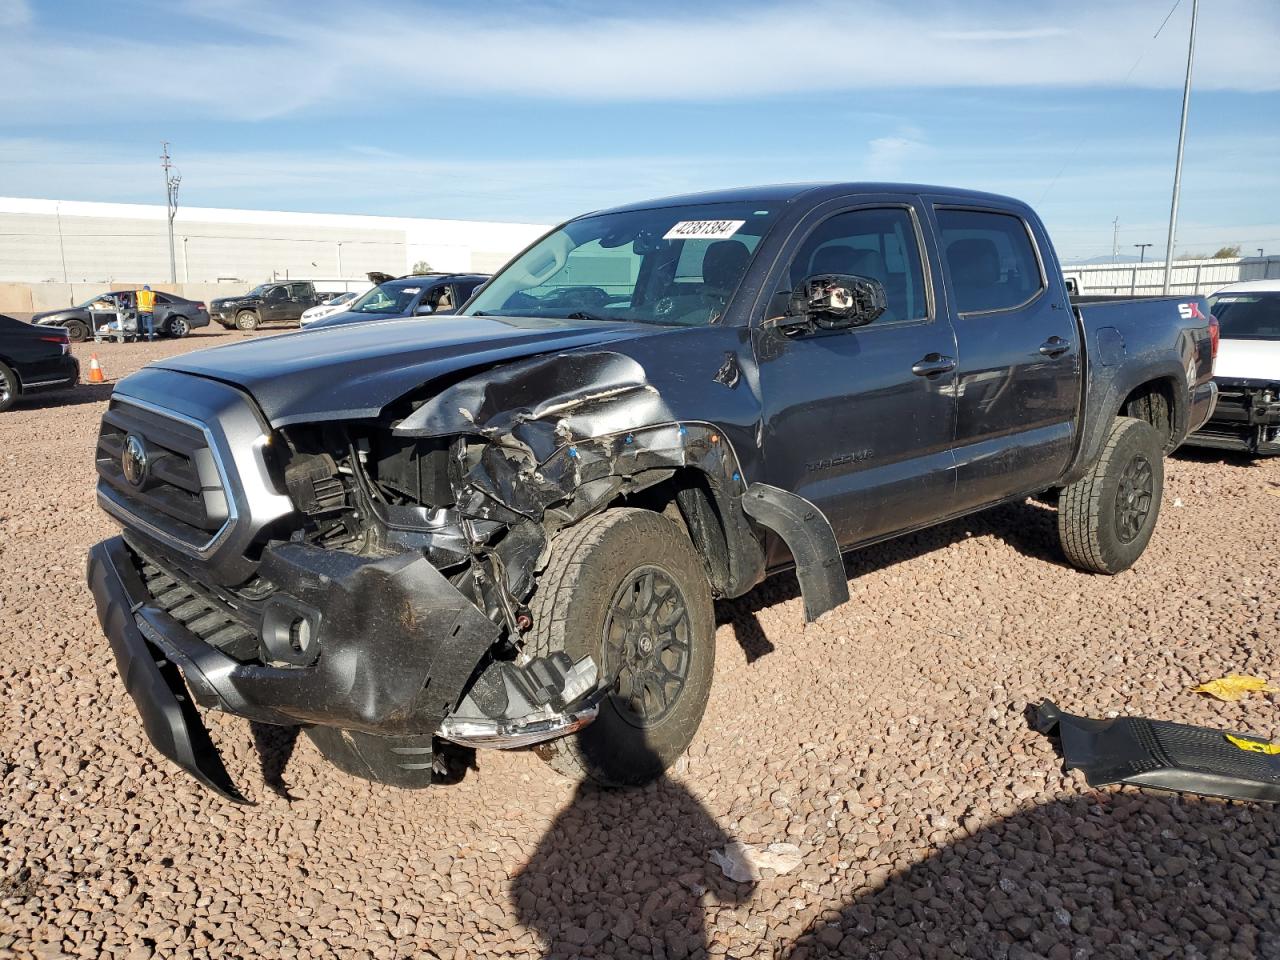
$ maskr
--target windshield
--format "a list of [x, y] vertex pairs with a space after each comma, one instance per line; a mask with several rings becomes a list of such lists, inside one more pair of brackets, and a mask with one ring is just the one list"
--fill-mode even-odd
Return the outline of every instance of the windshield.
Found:
[[1221, 337], [1229, 339], [1280, 339], [1280, 292], [1247, 293], [1225, 294], [1209, 299], [1211, 311], [1219, 321]]
[[273, 283], [263, 283], [253, 288], [247, 293], [242, 296], [246, 297], [259, 296], [263, 296], [268, 289], [276, 285]]
[[411, 305], [423, 288], [419, 285], [405, 286], [388, 284], [384, 284], [376, 287], [366, 293], [350, 307], [350, 312], [387, 315], [407, 313]]
[[500, 272], [479, 292], [464, 311], [466, 315], [515, 316], [613, 320], [691, 326], [713, 324], [720, 320], [754, 253], [776, 217], [775, 211], [748, 204], [711, 204], [603, 214], [575, 220], [546, 237]]

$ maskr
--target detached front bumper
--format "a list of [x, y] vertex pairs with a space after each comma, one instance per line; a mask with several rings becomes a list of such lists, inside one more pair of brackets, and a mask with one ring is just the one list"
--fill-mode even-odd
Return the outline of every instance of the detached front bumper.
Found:
[[120, 536], [91, 548], [87, 571], [100, 620], [153, 746], [200, 781], [228, 798], [240, 801], [192, 703], [265, 723], [326, 727], [339, 736], [312, 737], [341, 768], [365, 777], [409, 787], [431, 783], [431, 741], [445, 716], [459, 702], [477, 666], [498, 637], [498, 629], [419, 554], [370, 559], [294, 544], [280, 544], [266, 549], [261, 571], [278, 589], [258, 608], [259, 656], [247, 662], [203, 639], [173, 616], [146, 588], [137, 556]]
[[[347, 773], [400, 787], [423, 787], [433, 782], [433, 743], [439, 736], [467, 746], [514, 747], [569, 733], [595, 718], [599, 696], [595, 664], [588, 659], [573, 665], [563, 653], [519, 664], [489, 658], [500, 630], [418, 553], [369, 558], [289, 542], [266, 547], [258, 573], [276, 589], [236, 612], [241, 630], [224, 630], [216, 614], [229, 608], [225, 598], [195, 584], [177, 589], [181, 574], [166, 575], [119, 536], [93, 546], [86, 567], [100, 620], [150, 740], [161, 753], [226, 798], [243, 802], [209, 737], [194, 705], [270, 724], [302, 727], [329, 760]], [[173, 589], [199, 594], [174, 606], [164, 595]], [[152, 582], [168, 584], [153, 595]], [[237, 638], [218, 646], [223, 635]]]

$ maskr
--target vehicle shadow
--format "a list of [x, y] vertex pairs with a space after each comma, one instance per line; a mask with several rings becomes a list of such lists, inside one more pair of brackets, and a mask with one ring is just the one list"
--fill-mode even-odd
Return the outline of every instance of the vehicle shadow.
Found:
[[1162, 957], [1280, 957], [1280, 872], [1272, 853], [1280, 842], [1280, 812], [1275, 808], [1126, 790], [1086, 794], [1043, 805], [969, 832], [957, 827], [934, 855], [827, 912], [788, 947], [773, 954], [795, 960], [829, 957], [935, 957], [1013, 960], [1017, 958]]
[[292, 756], [300, 733], [300, 728], [295, 726], [279, 726], [251, 721], [250, 726], [255, 749], [258, 754], [261, 772], [266, 786], [284, 799], [291, 801], [295, 798], [289, 791], [283, 775]]
[[1257, 466], [1260, 458], [1253, 454], [1242, 450], [1228, 450], [1184, 445], [1173, 452], [1172, 458], [1197, 463], [1218, 465], [1246, 469]]
[[21, 397], [14, 409], [55, 409], [102, 402], [109, 399], [114, 389], [114, 383], [81, 383], [73, 388], [47, 392], [35, 392]]
[[709, 897], [721, 905], [746, 902], [755, 884], [729, 881], [709, 859], [711, 851], [722, 848], [732, 839], [684, 785], [665, 777], [642, 788], [605, 789], [586, 782], [579, 785], [569, 805], [556, 817], [529, 860], [512, 880], [512, 903], [522, 923], [537, 932], [551, 959], [586, 956], [629, 957], [705, 957], [709, 946], [705, 925], [704, 900]]
[[[1058, 543], [1056, 507], [1044, 498], [1009, 503], [848, 553], [844, 558], [846, 575], [851, 581], [937, 551], [969, 538], [991, 536], [1002, 540], [1023, 555], [1039, 561], [1067, 567]], [[732, 625], [736, 639], [750, 663], [773, 651], [774, 647], [759, 622], [757, 614], [762, 610], [799, 597], [801, 592], [793, 572], [775, 575], [740, 598], [719, 601], [717, 605], [717, 626]]]

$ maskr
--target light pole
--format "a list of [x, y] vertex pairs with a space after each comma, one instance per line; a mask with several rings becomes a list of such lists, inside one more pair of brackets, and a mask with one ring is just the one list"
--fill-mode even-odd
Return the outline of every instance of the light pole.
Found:
[[1144, 262], [1145, 258], [1145, 249], [1153, 245], [1152, 243], [1139, 243], [1133, 245], [1140, 249], [1140, 263]]
[[188, 243], [189, 237], [185, 235], [182, 239], [184, 256], [183, 255], [184, 271], [184, 282], [190, 283]]
[[341, 240], [336, 242], [337, 252], [337, 260], [339, 279], [345, 279], [342, 262], [342, 248], [343, 244]]
[[178, 192], [181, 179], [180, 173], [170, 173], [173, 166], [168, 153], [169, 142], [162, 141], [162, 166], [165, 178], [166, 194], [166, 208], [168, 224], [168, 234], [171, 274], [171, 283], [176, 283], [176, 258], [173, 225], [177, 210], [178, 202]]
[[1167, 239], [1163, 293], [1166, 297], [1170, 294], [1175, 234], [1180, 195], [1180, 188], [1192, 78], [1195, 38], [1198, 10], [1198, 0], [1193, 0], [1192, 7], [1188, 53], [1181, 116], [1169, 226]]

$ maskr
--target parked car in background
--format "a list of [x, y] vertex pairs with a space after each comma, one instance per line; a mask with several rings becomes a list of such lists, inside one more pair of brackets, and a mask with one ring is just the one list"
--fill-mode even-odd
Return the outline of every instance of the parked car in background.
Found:
[[1246, 451], [1255, 455], [1280, 455], [1280, 279], [1234, 283], [1218, 292], [1209, 299], [1210, 309], [1219, 322], [1220, 346], [1214, 372], [1219, 391], [1217, 407], [1210, 421], [1187, 440], [1190, 445]]
[[[616, 785], [652, 781], [684, 751], [698, 729], [715, 669], [714, 597], [739, 597], [772, 573], [793, 569], [809, 621], [850, 598], [843, 552], [1052, 489], [1062, 554], [1078, 569], [1118, 575], [1143, 554], [1161, 511], [1164, 456], [1207, 419], [1214, 403], [1212, 321], [1203, 297], [1071, 300], [1044, 224], [1027, 205], [1005, 197], [939, 187], [838, 183], [744, 189], [651, 201], [586, 215], [553, 230], [502, 269], [453, 317], [310, 334], [231, 345], [156, 361], [118, 384], [97, 439], [98, 501], [125, 529], [92, 549], [86, 569], [101, 623], [154, 746], [207, 785], [239, 799], [194, 706], [271, 724], [296, 725], [344, 772], [402, 786], [425, 786], [470, 762], [463, 748], [532, 746], [560, 773]], [[382, 285], [367, 302], [397, 301], [433, 280], [419, 277]], [[820, 691], [824, 666], [805, 664]], [[1060, 577], [1064, 605], [1077, 582]]]
[[[126, 311], [136, 311], [136, 289], [110, 291], [70, 308], [38, 313], [33, 316], [32, 323], [42, 326], [65, 327], [71, 342], [81, 342], [90, 338], [97, 327], [115, 319], [116, 304]], [[208, 326], [211, 320], [205, 302], [188, 299], [171, 293], [157, 291], [154, 315], [156, 333], [177, 338], [185, 337], [192, 329]]]
[[322, 318], [348, 309], [351, 304], [362, 295], [363, 291], [353, 291], [335, 294], [323, 302], [304, 311], [300, 319], [300, 326], [304, 327]]
[[31, 324], [0, 314], [0, 412], [9, 409], [21, 396], [38, 391], [72, 387], [79, 381], [79, 363], [71, 353], [69, 332], [65, 328]]
[[251, 331], [264, 325], [297, 323], [308, 309], [320, 303], [321, 299], [311, 281], [274, 281], [258, 285], [246, 294], [234, 297], [220, 298], [212, 301], [210, 312], [224, 328]]
[[313, 330], [364, 322], [451, 313], [467, 301], [475, 290], [489, 278], [485, 274], [430, 274], [404, 277], [385, 281], [366, 293], [347, 308], [308, 324], [306, 329]]

